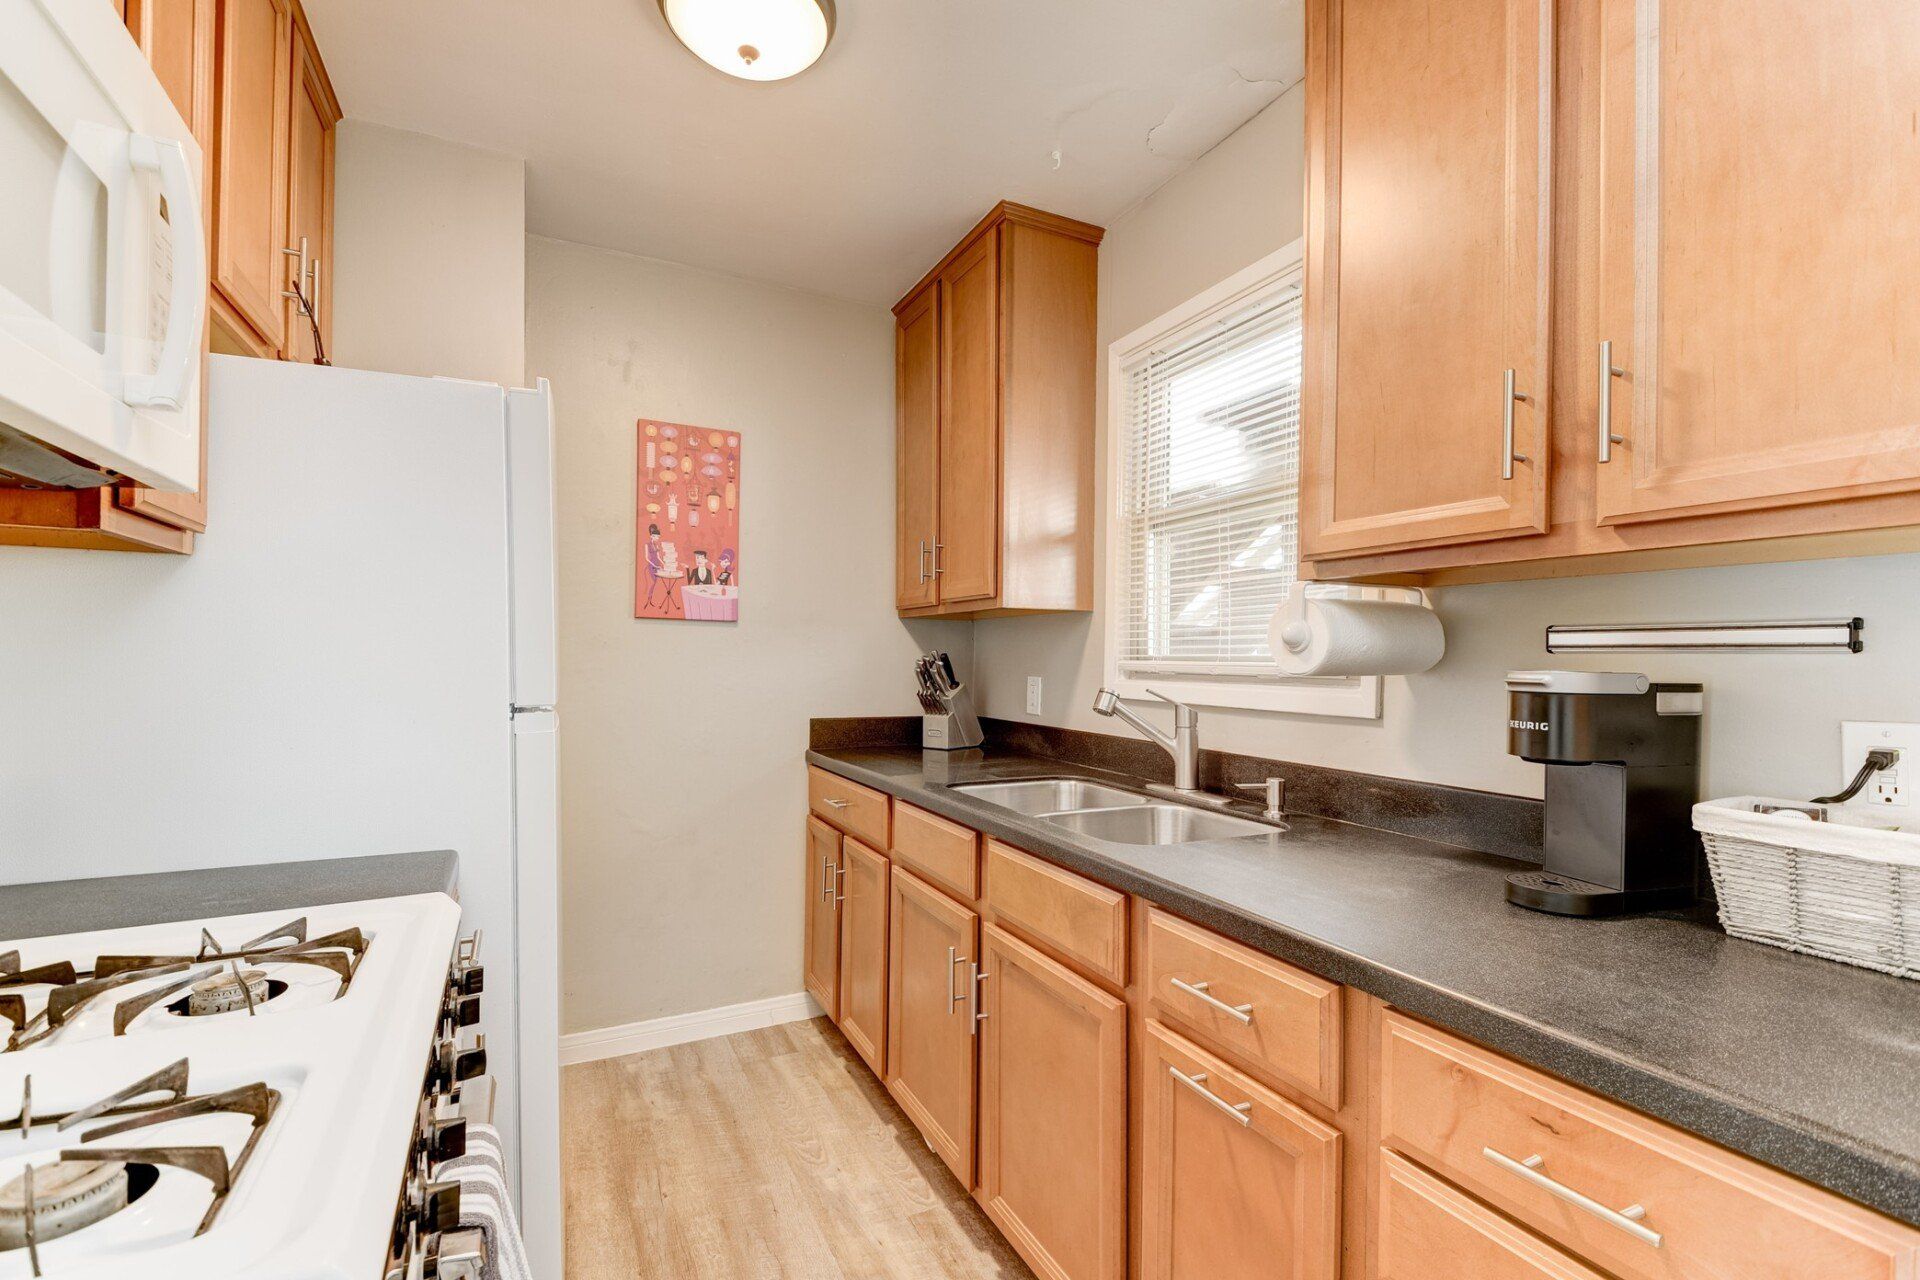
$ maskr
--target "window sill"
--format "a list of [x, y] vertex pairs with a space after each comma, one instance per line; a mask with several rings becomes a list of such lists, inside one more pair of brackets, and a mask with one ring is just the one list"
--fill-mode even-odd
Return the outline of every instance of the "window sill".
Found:
[[1172, 675], [1110, 678], [1109, 686], [1125, 701], [1152, 701], [1151, 689], [1196, 707], [1301, 714], [1341, 718], [1378, 719], [1381, 714], [1381, 678], [1376, 676], [1314, 679], [1231, 680]]

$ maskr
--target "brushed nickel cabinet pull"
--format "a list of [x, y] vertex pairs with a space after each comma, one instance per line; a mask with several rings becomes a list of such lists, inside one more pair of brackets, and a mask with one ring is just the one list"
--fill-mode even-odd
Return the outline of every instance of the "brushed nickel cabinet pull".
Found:
[[955, 977], [957, 965], [970, 963], [969, 958], [958, 954], [957, 947], [948, 947], [947, 967], [948, 1005], [947, 1013], [951, 1016], [954, 1012], [956, 1005], [967, 998], [956, 991]]
[[1211, 994], [1211, 982], [1188, 983], [1178, 978], [1169, 978], [1172, 986], [1197, 998], [1219, 1011], [1235, 1019], [1244, 1025], [1251, 1023], [1254, 1005], [1250, 1003], [1235, 1005], [1228, 1004]]
[[1483, 1156], [1499, 1167], [1558, 1198], [1624, 1231], [1654, 1248], [1662, 1247], [1663, 1236], [1641, 1223], [1646, 1213], [1645, 1207], [1637, 1203], [1616, 1211], [1540, 1172], [1545, 1159], [1538, 1153], [1517, 1161], [1489, 1147], [1483, 1147]]
[[1515, 402], [1528, 402], [1529, 396], [1516, 390], [1516, 370], [1510, 368], [1504, 371], [1503, 386], [1503, 434], [1501, 479], [1509, 481], [1515, 477], [1515, 462], [1525, 463], [1530, 460], [1527, 455], [1516, 453], [1516, 430], [1514, 408]]
[[986, 1020], [989, 1015], [980, 1008], [979, 986], [992, 975], [982, 972], [977, 964], [969, 964], [970, 972], [968, 988], [969, 1034], [977, 1036], [980, 1022]]
[[830, 900], [833, 894], [834, 880], [834, 871], [831, 858], [823, 856], [822, 863], [823, 869], [822, 896], [823, 900]]
[[933, 575], [929, 571], [929, 558], [931, 549], [928, 542], [922, 540], [919, 544], [918, 583], [925, 584]]
[[1229, 1103], [1206, 1087], [1207, 1074], [1203, 1072], [1190, 1076], [1169, 1065], [1168, 1070], [1174, 1078], [1215, 1107], [1245, 1126], [1251, 1125], [1252, 1102]]
[[844, 810], [850, 807], [850, 801], [830, 798], [823, 798], [825, 804], [837, 810]]
[[842, 866], [834, 869], [836, 893], [833, 899], [836, 903], [845, 901], [847, 896], [845, 892], [840, 890], [840, 882], [847, 873], [846, 868]]
[[1604, 340], [1599, 345], [1598, 452], [1598, 461], [1603, 464], [1610, 462], [1613, 444], [1626, 443], [1623, 437], [1612, 431], [1612, 380], [1625, 376], [1625, 370], [1612, 362], [1612, 340]]

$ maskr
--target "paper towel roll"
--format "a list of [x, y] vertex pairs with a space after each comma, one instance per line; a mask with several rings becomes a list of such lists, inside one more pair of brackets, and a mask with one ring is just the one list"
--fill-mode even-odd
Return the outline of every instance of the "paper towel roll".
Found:
[[1415, 673], [1431, 669], [1444, 655], [1444, 633], [1436, 613], [1416, 600], [1389, 600], [1305, 595], [1298, 587], [1276, 611], [1269, 628], [1270, 649], [1284, 674], [1299, 676], [1359, 676]]

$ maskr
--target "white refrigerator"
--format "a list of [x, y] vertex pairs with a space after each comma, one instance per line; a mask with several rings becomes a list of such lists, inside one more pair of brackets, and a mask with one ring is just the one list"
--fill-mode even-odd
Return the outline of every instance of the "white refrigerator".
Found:
[[8, 672], [8, 708], [0, 729], [0, 884], [441, 848], [459, 851], [463, 930], [482, 929], [483, 1015], [499, 1125], [514, 1163], [522, 1225], [538, 1280], [560, 1280], [562, 1231], [559, 1162], [557, 721], [550, 395], [544, 382], [536, 390], [215, 356], [208, 381], [210, 527], [192, 558], [13, 549], [0, 562], [0, 669]]

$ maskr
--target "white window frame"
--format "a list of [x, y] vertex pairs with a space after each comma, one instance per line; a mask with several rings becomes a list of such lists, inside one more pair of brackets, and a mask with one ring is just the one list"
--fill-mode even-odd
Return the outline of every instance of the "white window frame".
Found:
[[1171, 672], [1164, 675], [1123, 675], [1120, 666], [1126, 612], [1121, 603], [1129, 593], [1121, 511], [1127, 425], [1126, 366], [1144, 350], [1177, 340], [1183, 334], [1304, 281], [1303, 240], [1296, 240], [1109, 345], [1106, 439], [1106, 499], [1102, 542], [1107, 568], [1104, 636], [1106, 686], [1128, 701], [1153, 701], [1149, 688], [1196, 706], [1377, 720], [1381, 713], [1381, 678], [1376, 676], [1343, 678], [1298, 678], [1284, 676], [1276, 669], [1271, 676], [1237, 677]]

